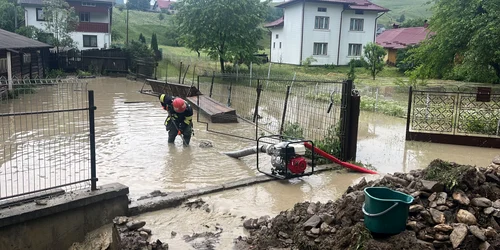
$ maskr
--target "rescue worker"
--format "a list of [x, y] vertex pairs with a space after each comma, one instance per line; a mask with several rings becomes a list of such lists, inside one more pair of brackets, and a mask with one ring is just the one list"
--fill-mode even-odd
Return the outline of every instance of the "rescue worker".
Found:
[[192, 122], [193, 110], [189, 104], [183, 99], [178, 97], [168, 96], [164, 94], [159, 95], [159, 99], [163, 109], [169, 112], [169, 116], [166, 118], [165, 123], [166, 129], [168, 132], [168, 143], [174, 143], [176, 136], [180, 134], [183, 139], [183, 142], [185, 146], [189, 145], [192, 133], [192, 129], [193, 125]]

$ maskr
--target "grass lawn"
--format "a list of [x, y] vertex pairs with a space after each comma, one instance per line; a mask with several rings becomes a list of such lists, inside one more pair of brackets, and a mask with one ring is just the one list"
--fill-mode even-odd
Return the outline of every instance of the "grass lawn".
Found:
[[405, 19], [410, 19], [422, 17], [425, 18], [429, 18], [433, 15], [430, 9], [432, 5], [427, 3], [429, 0], [370, 0], [375, 4], [379, 5], [386, 8], [391, 10], [379, 18], [378, 23], [386, 25], [394, 23], [403, 14], [405, 15]]

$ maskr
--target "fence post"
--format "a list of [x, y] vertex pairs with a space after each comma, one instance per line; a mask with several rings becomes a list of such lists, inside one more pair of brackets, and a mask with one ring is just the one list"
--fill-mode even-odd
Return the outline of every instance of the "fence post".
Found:
[[341, 125], [340, 129], [341, 135], [340, 134], [341, 154], [341, 160], [347, 160], [348, 155], [349, 143], [348, 137], [350, 133], [350, 129], [349, 125], [350, 115], [351, 115], [350, 110], [351, 104], [350, 106], [351, 93], [353, 88], [353, 84], [352, 80], [348, 80], [343, 82], [342, 88], [341, 109], [341, 119], [340, 123]]
[[91, 181], [91, 190], [97, 190], [97, 188], [96, 184], [98, 179], [97, 180], [96, 171], [96, 159], [95, 136], [95, 112], [96, 108], [94, 104], [94, 94], [93, 90], [89, 90], [88, 93], [88, 102], [89, 118], [90, 140], [90, 153]]
[[350, 111], [349, 130], [348, 139], [349, 141], [348, 146], [349, 144], [347, 160], [354, 161], [356, 160], [357, 145], [358, 129], [359, 124], [360, 106], [360, 98], [359, 93], [355, 94], [353, 92], [353, 94], [350, 99]]
[[182, 70], [182, 62], [180, 62], [179, 75], [179, 79], [178, 83], [181, 84]]
[[215, 75], [215, 71], [213, 71], [213, 75], [212, 77], [210, 89], [209, 93], [209, 97], [211, 98], [213, 90], [214, 81]]
[[287, 104], [290, 92], [291, 86], [287, 86], [287, 89], [284, 103], [284, 107], [283, 111], [281, 124], [279, 134], [282, 135], [284, 129], [285, 117], [286, 119]]
[[411, 140], [410, 135], [410, 128], [411, 118], [412, 102], [413, 92], [413, 88], [411, 85], [409, 88], [409, 94], [408, 101], [406, 126], [406, 131], [405, 140]]
[[228, 99], [227, 106], [230, 107], [231, 105], [231, 101], [232, 87], [233, 81], [231, 81], [228, 89], [229, 91], [228, 95]]
[[257, 95], [255, 107], [254, 112], [253, 121], [255, 124], [255, 140], [258, 140], [258, 111], [260, 99], [261, 91], [262, 91], [262, 87], [260, 83], [260, 79], [257, 79]]

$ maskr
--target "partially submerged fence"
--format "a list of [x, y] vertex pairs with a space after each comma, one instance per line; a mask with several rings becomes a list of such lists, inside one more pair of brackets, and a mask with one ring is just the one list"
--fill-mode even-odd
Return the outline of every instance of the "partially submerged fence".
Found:
[[[0, 206], [16, 202], [59, 190], [67, 191], [86, 188], [96, 189], [95, 150], [94, 107], [93, 91], [87, 91], [87, 83], [77, 79], [29, 79], [19, 80], [12, 80], [13, 91], [7, 91], [0, 95], [0, 200]], [[0, 88], [8, 85], [8, 81], [0, 78]]]
[[463, 145], [500, 148], [500, 91], [489, 88], [481, 87], [463, 88], [455, 90], [437, 89], [414, 89], [410, 87], [410, 93], [408, 103], [408, 112], [406, 134], [406, 140], [425, 141]]
[[[283, 134], [298, 138], [303, 138], [327, 144], [337, 141], [341, 145], [331, 146], [334, 151], [341, 148], [341, 152], [329, 152], [340, 156], [344, 159], [355, 159], [358, 115], [359, 117], [359, 96], [357, 96], [357, 104], [352, 105], [353, 85], [351, 81], [328, 81], [324, 82], [307, 80], [250, 78], [245, 76], [223, 75], [212, 76], [199, 76], [197, 86], [201, 93], [222, 104], [235, 109], [235, 114], [239, 119], [248, 123], [248, 127], [236, 129], [231, 125], [218, 126], [219, 130], [210, 128], [207, 124], [207, 129], [215, 132], [254, 140], [265, 134]], [[202, 103], [197, 100], [201, 110], [212, 108], [204, 105], [212, 105], [208, 102]], [[228, 120], [234, 120], [230, 113], [226, 115]]]
[[54, 52], [50, 54], [50, 65], [52, 69], [62, 69], [66, 71], [74, 71], [79, 70], [88, 71], [94, 74], [121, 73], [128, 73], [129, 63], [128, 54], [126, 51], [119, 49], [97, 49], [95, 50], [84, 50], [80, 51], [72, 50], [60, 52], [58, 53]]

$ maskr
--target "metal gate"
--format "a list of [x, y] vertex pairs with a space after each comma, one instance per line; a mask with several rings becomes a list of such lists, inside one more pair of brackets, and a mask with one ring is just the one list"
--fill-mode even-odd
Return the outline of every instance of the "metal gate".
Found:
[[28, 200], [32, 198], [54, 193], [87, 188], [96, 189], [95, 129], [94, 124], [94, 91], [87, 91], [87, 82], [77, 79], [25, 79], [21, 80], [15, 79], [10, 82], [4, 78], [0, 78], [0, 158], [0, 206]]
[[488, 87], [483, 87], [463, 88], [451, 91], [443, 88], [416, 90], [410, 87], [408, 106], [408, 111], [406, 131], [406, 140], [422, 141], [463, 145], [500, 148], [500, 90], [496, 90]]

